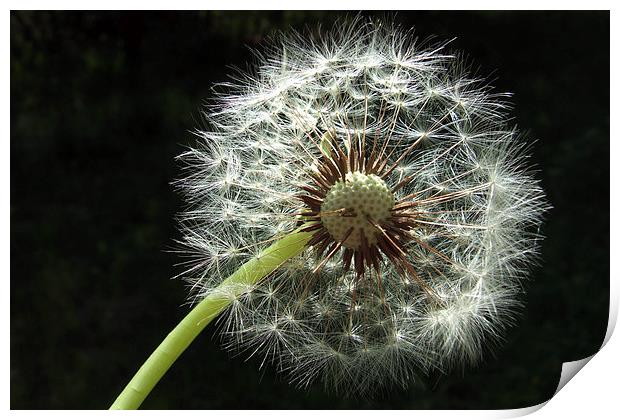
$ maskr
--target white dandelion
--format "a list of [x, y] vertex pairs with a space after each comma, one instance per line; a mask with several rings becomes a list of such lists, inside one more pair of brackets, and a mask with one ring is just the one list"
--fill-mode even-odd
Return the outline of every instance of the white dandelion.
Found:
[[[205, 116], [207, 128], [198, 132], [199, 144], [181, 156], [188, 173], [179, 183], [190, 205], [181, 218], [184, 245], [193, 258], [185, 275], [195, 301], [219, 298], [222, 302], [206, 321], [220, 313], [221, 332], [228, 349], [256, 357], [287, 374], [293, 384], [304, 387], [316, 381], [339, 393], [370, 394], [390, 386], [407, 387], [420, 375], [435, 370], [446, 372], [455, 366], [478, 362], [504, 332], [519, 305], [521, 285], [538, 254], [541, 218], [547, 206], [544, 194], [527, 162], [527, 145], [508, 123], [506, 94], [494, 94], [484, 81], [468, 74], [461, 59], [447, 53], [444, 46], [418, 42], [410, 32], [378, 21], [341, 23], [318, 38], [293, 33], [276, 37], [253, 71], [227, 84]], [[282, 240], [296, 250], [282, 252]], [[269, 267], [260, 264], [271, 254]], [[230, 281], [241, 272], [243, 281]]]
[[465, 74], [459, 60], [444, 52], [443, 45], [425, 47], [397, 27], [357, 22], [341, 26], [312, 42], [297, 34], [278, 38], [253, 73], [227, 85], [227, 93], [217, 99], [216, 109], [206, 114], [209, 129], [200, 132], [200, 145], [181, 156], [190, 174], [180, 182], [192, 206], [184, 221], [185, 241], [200, 261], [188, 278], [198, 297], [210, 295], [244, 258], [260, 253], [269, 241], [298, 229], [312, 233], [306, 249], [260, 281], [224, 314], [224, 335], [230, 348], [243, 350], [272, 362], [300, 386], [318, 380], [343, 391], [368, 392], [395, 383], [404, 387], [412, 381], [415, 372], [449, 368], [454, 364], [479, 361], [487, 345], [500, 337], [518, 303], [519, 285], [537, 254], [541, 216], [546, 205], [541, 187], [526, 166], [523, 144], [515, 130], [507, 126], [505, 95], [496, 95], [480, 80]]

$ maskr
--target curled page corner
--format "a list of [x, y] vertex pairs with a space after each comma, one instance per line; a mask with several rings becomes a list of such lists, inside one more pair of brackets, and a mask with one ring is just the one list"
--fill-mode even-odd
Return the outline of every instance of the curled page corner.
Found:
[[562, 366], [561, 374], [558, 385], [554, 393], [554, 397], [584, 366], [595, 356], [596, 352], [595, 354], [585, 358], [573, 361], [563, 363]]
[[618, 296], [612, 293], [610, 289], [610, 308], [607, 329], [605, 337], [598, 351], [591, 355], [582, 359], [563, 363], [560, 378], [556, 390], [551, 398], [538, 404], [532, 406], [515, 409], [503, 410], [498, 412], [499, 416], [496, 418], [513, 418], [525, 416], [535, 412], [541, 409], [586, 365], [608, 342], [615, 328], [618, 312]]
[[[513, 418], [525, 416], [533, 413], [541, 409], [582, 369], [596, 354], [596, 353], [588, 357], [578, 360], [563, 363], [560, 377], [558, 385], [551, 398], [538, 404], [532, 406], [502, 411], [504, 412], [498, 418]], [[606, 342], [604, 340], [603, 346]]]
[[615, 328], [618, 312], [618, 297], [613, 295], [610, 288], [610, 305], [607, 329], [605, 337], [598, 351], [588, 357], [579, 360], [563, 363], [562, 367], [561, 376], [557, 387], [554, 396], [598, 353], [608, 342]]
[[615, 328], [617, 317], [618, 306], [616, 302], [611, 301], [607, 329], [605, 337], [598, 351], [588, 357], [578, 360], [563, 363], [560, 379], [557, 387], [554, 393], [554, 396], [602, 349], [608, 342]]

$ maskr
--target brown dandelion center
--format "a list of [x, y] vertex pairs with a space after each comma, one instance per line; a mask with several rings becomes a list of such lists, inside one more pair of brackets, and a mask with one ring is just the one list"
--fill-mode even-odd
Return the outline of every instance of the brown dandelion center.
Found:
[[[377, 244], [377, 236], [381, 234], [368, 220], [372, 220], [378, 223], [386, 221], [390, 216], [395, 202], [393, 194], [381, 178], [373, 174], [366, 174], [356, 171], [347, 173], [344, 181], [339, 180], [328, 191], [321, 206], [321, 221], [327, 230], [334, 239], [349, 249], [358, 250], [362, 247], [362, 235], [364, 235], [368, 245], [371, 246]], [[337, 210], [341, 210], [340, 215]]]
[[[344, 270], [348, 271], [353, 263], [357, 281], [365, 277], [366, 272], [375, 272], [377, 284], [381, 287], [382, 277], [381, 264], [387, 259], [402, 276], [413, 280], [430, 296], [437, 300], [432, 291], [409, 261], [408, 250], [412, 243], [446, 259], [443, 254], [411, 233], [412, 228], [416, 227], [425, 219], [419, 219], [417, 194], [413, 193], [396, 200], [396, 193], [408, 184], [416, 174], [407, 175], [395, 185], [388, 187], [386, 180], [402, 160], [421, 143], [423, 136], [410, 145], [396, 157], [392, 159], [393, 151], [388, 151], [389, 137], [380, 144], [378, 135], [368, 139], [364, 135], [339, 139], [330, 131], [316, 139], [307, 133], [310, 140], [321, 153], [321, 158], [317, 160], [317, 165], [307, 172], [311, 182], [300, 187], [304, 192], [299, 197], [307, 208], [299, 214], [307, 224], [301, 231], [314, 232], [307, 244], [315, 250], [318, 257], [322, 258], [312, 272], [317, 273], [340, 252]], [[445, 200], [447, 196], [437, 196], [432, 200]]]

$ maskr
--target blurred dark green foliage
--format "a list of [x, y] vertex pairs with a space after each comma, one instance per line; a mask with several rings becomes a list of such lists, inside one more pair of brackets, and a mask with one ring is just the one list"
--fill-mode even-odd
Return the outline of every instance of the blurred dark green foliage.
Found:
[[[169, 183], [181, 174], [174, 157], [195, 140], [188, 131], [200, 124], [200, 106], [209, 96], [213, 82], [226, 80], [231, 64], [242, 68], [254, 59], [246, 46], [255, 47], [275, 30], [321, 23], [325, 29], [341, 12], [11, 12], [11, 408], [107, 408], [148, 354], [189, 309], [183, 303], [187, 293], [180, 281], [171, 279], [180, 260], [171, 250], [178, 235], [173, 217], [184, 205]], [[449, 48], [465, 51], [485, 74], [491, 74], [498, 91], [514, 91], [514, 123], [529, 129], [529, 137], [539, 139], [531, 153], [554, 209], [549, 213], [541, 265], [527, 285], [526, 305], [518, 324], [510, 330], [505, 344], [480, 367], [428, 379], [426, 383], [374, 399], [344, 399], [326, 393], [318, 386], [307, 391], [293, 389], [269, 367], [259, 372], [257, 361], [231, 357], [220, 347], [212, 326], [190, 347], [146, 401], [143, 408], [481, 408], [518, 408], [548, 400], [557, 386], [562, 362], [587, 357], [599, 348], [605, 332], [608, 310], [609, 250], [609, 12], [399, 12], [394, 19], [415, 28], [422, 38], [435, 34], [439, 40], [458, 37]]]

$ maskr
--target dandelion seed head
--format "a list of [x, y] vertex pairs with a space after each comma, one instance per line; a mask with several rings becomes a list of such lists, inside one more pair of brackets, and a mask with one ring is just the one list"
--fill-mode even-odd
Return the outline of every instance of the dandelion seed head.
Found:
[[506, 94], [496, 94], [483, 80], [468, 73], [462, 59], [447, 52], [447, 46], [418, 40], [411, 32], [390, 24], [356, 19], [338, 24], [318, 38], [294, 33], [281, 34], [266, 48], [255, 69], [226, 84], [205, 115], [206, 127], [196, 132], [199, 144], [179, 157], [188, 170], [178, 183], [190, 206], [181, 216], [182, 241], [188, 253], [190, 266], [185, 273], [193, 298], [207, 295], [243, 263], [260, 255], [269, 244], [298, 228], [313, 233], [304, 253], [281, 264], [273, 273], [234, 298], [219, 321], [226, 347], [274, 365], [299, 387], [318, 381], [339, 393], [371, 394], [392, 386], [407, 387], [421, 374], [434, 370], [448, 372], [453, 366], [479, 362], [490, 347], [500, 340], [518, 308], [522, 285], [538, 255], [541, 219], [549, 204], [527, 161], [527, 143], [508, 122]]

